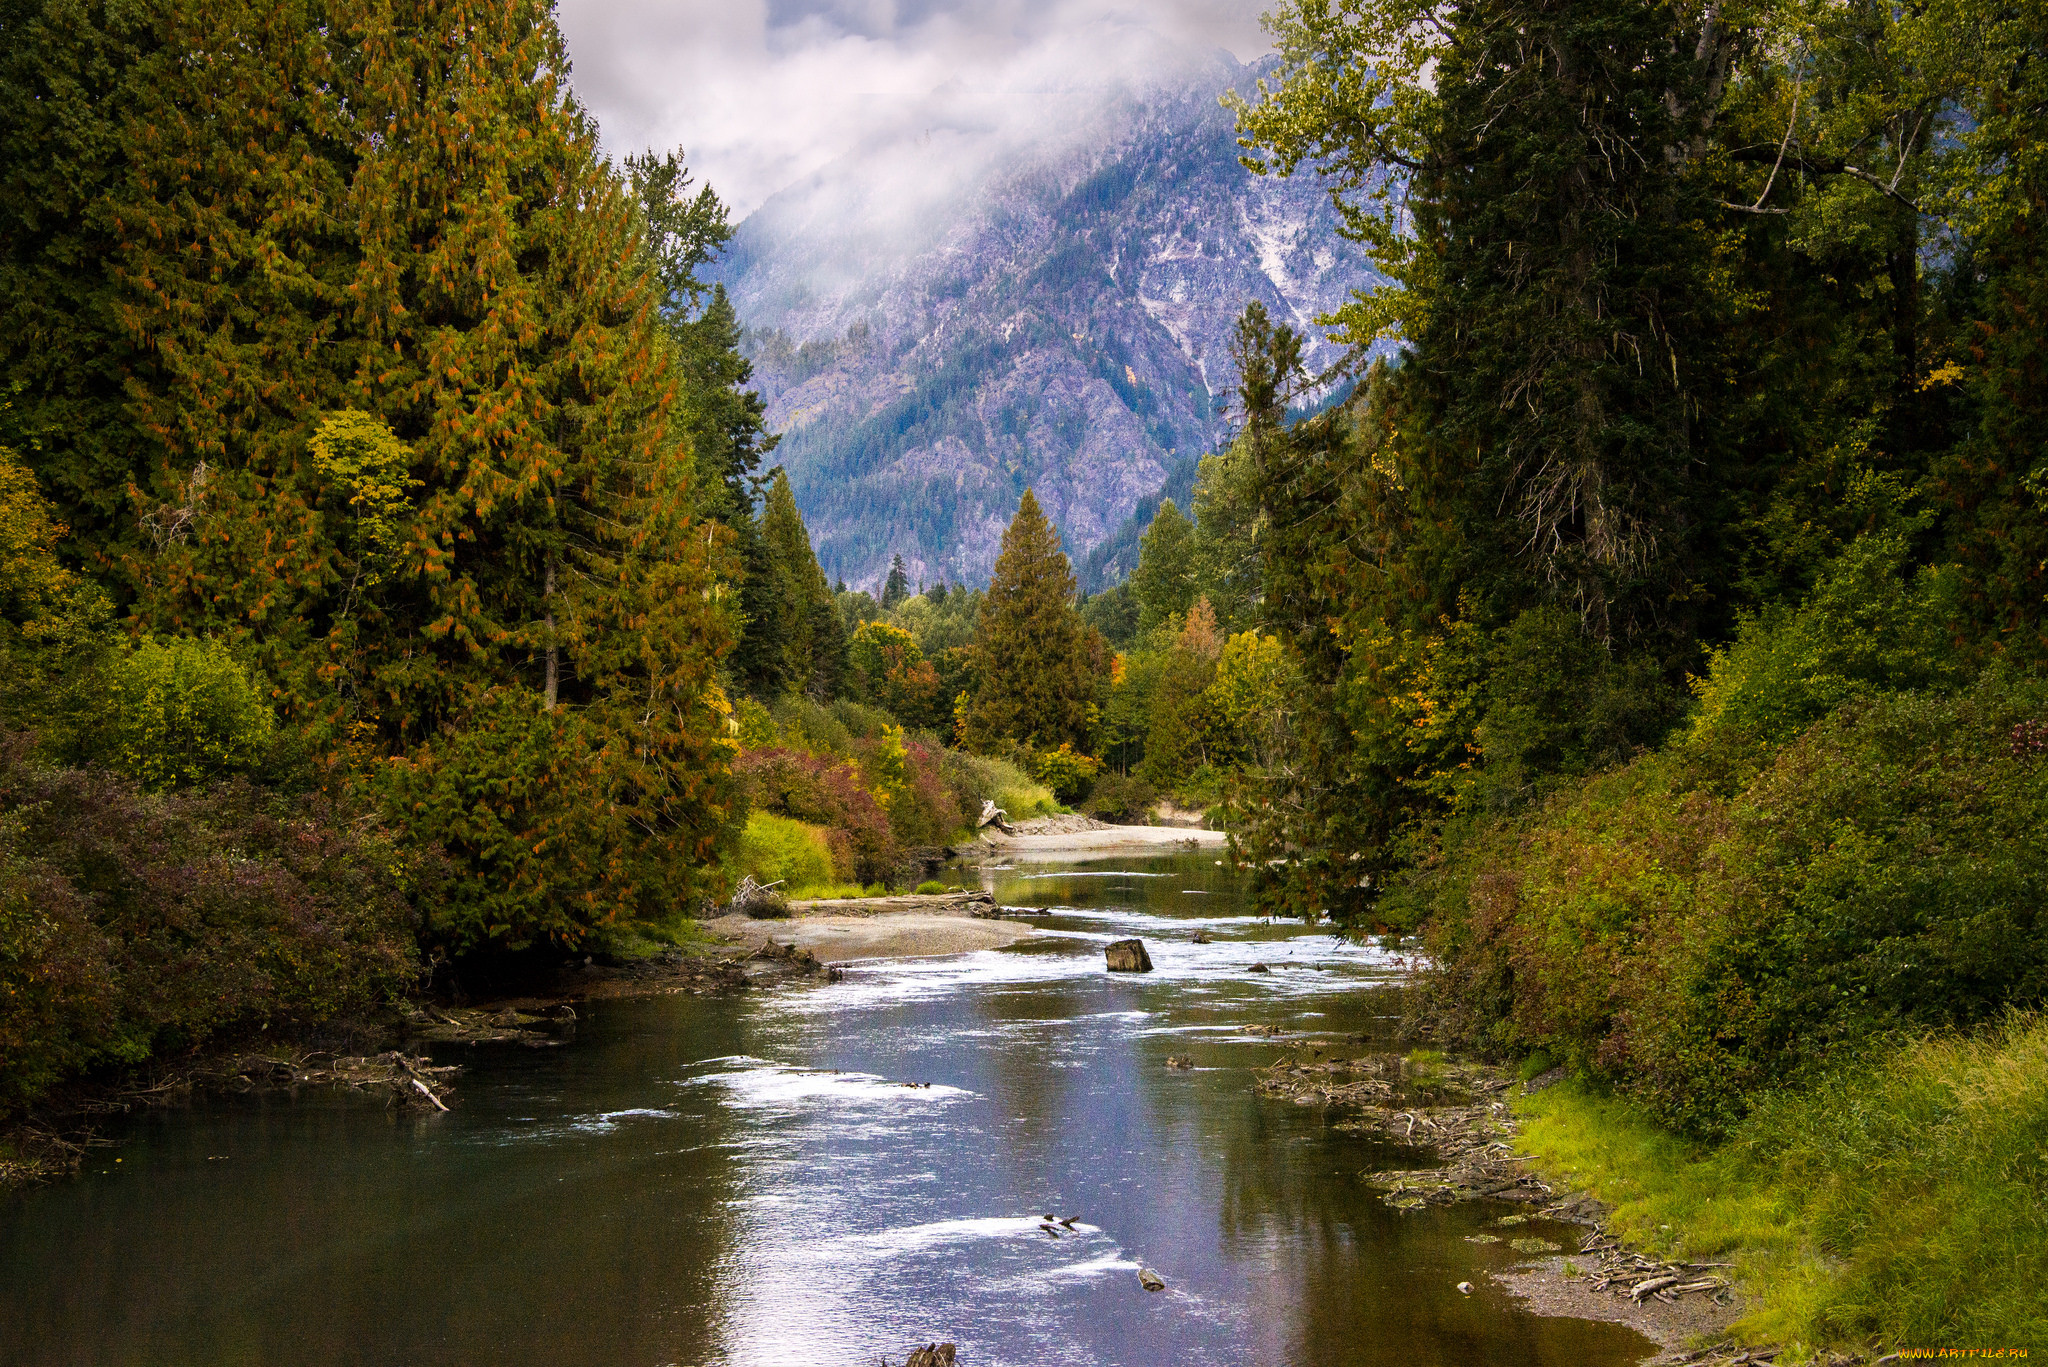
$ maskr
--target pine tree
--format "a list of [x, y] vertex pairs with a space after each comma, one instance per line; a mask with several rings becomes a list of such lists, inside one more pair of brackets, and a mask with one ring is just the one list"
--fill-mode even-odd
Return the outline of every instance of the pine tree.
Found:
[[772, 700], [796, 686], [786, 642], [800, 620], [797, 604], [790, 599], [778, 573], [775, 555], [759, 519], [743, 509], [727, 517], [738, 551], [738, 619], [734, 625], [736, 640], [728, 661], [733, 685], [755, 699]]
[[1193, 526], [1170, 499], [1164, 499], [1140, 543], [1140, 560], [1128, 583], [1139, 604], [1138, 632], [1142, 634], [1175, 617], [1184, 617], [1197, 596], [1196, 558]]
[[1060, 547], [1058, 535], [1028, 488], [1004, 537], [989, 589], [984, 596], [972, 651], [979, 683], [967, 713], [963, 737], [972, 748], [991, 750], [1011, 741], [1046, 750], [1065, 743], [1084, 750], [1091, 738], [1096, 680], [1107, 669], [1107, 651], [1098, 634], [1083, 622], [1074, 606], [1076, 584], [1070, 563]]

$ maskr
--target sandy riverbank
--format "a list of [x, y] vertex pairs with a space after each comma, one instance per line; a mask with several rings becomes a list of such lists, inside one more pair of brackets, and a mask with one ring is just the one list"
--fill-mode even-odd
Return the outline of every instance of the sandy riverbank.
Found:
[[708, 932], [754, 947], [772, 942], [808, 951], [824, 964], [883, 958], [934, 957], [1003, 947], [1036, 933], [1031, 924], [932, 912], [888, 911], [864, 915], [806, 911], [785, 919], [761, 920], [729, 915], [702, 923]]
[[[961, 893], [929, 896], [901, 895], [844, 902], [796, 902], [788, 919], [755, 920], [742, 915], [727, 915], [702, 923], [712, 935], [753, 948], [772, 942], [811, 952], [824, 964], [883, 958], [933, 957], [1003, 947], [1034, 934], [1032, 925], [991, 917], [988, 910], [977, 915]], [[962, 853], [968, 863], [1037, 863], [1125, 854], [1142, 855], [1221, 849], [1228, 843], [1224, 833], [1185, 827], [1118, 826], [1071, 814], [1017, 822], [1011, 835], [988, 827], [977, 844]]]
[[1178, 826], [1132, 826], [1108, 825], [1083, 817], [1051, 817], [1015, 823], [1015, 834], [1007, 835], [990, 826], [981, 833], [991, 856], [1029, 862], [1042, 862], [1120, 854], [1162, 854], [1194, 850], [1222, 850], [1228, 842], [1223, 832]]

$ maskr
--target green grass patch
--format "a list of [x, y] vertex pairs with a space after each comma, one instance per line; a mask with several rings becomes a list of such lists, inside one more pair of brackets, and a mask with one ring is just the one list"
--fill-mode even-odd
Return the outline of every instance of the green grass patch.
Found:
[[1571, 1082], [1517, 1101], [1524, 1144], [1546, 1176], [1585, 1189], [1615, 1207], [1612, 1229], [1637, 1247], [1692, 1261], [1730, 1261], [1751, 1305], [1737, 1337], [1807, 1347], [2035, 1347], [2048, 1341], [2048, 1111], [2048, 1018], [2017, 1015], [1976, 1037], [1938, 1036], [1916, 1040], [1764, 1104], [1724, 1144], [1710, 1149], [1677, 1137], [1630, 1104]]
[[852, 900], [884, 896], [890, 891], [884, 883], [877, 882], [866, 885], [850, 882], [842, 883], [826, 882], [818, 884], [801, 886], [789, 894], [793, 900]]
[[947, 885], [937, 880], [926, 880], [916, 885], [915, 892], [921, 895], [929, 895], [940, 894], [948, 891]]

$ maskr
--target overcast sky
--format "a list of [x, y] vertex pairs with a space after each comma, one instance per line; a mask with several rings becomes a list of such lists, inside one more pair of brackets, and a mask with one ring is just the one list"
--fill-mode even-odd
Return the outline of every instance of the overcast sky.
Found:
[[1087, 88], [1140, 76], [1173, 53], [1225, 49], [1243, 62], [1270, 49], [1258, 20], [1267, 0], [773, 0], [559, 0], [578, 94], [599, 119], [608, 149], [617, 154], [648, 147], [684, 147], [692, 166], [733, 208], [737, 221], [769, 195], [864, 142], [912, 134], [936, 92], [972, 97]]

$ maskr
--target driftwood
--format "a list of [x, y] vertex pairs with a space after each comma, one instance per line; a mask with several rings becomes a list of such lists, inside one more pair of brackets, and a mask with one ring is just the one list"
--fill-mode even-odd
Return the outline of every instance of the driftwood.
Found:
[[1597, 1256], [1600, 1264], [1582, 1279], [1595, 1291], [1608, 1291], [1640, 1303], [1652, 1297], [1670, 1303], [1685, 1295], [1702, 1294], [1724, 1305], [1732, 1298], [1729, 1281], [1713, 1271], [1731, 1266], [1725, 1263], [1687, 1263], [1654, 1259], [1623, 1247], [1598, 1225], [1581, 1241], [1579, 1253]]
[[759, 884], [750, 874], [743, 877], [727, 909], [730, 914], [739, 914], [755, 919], [780, 919], [790, 916], [790, 904], [784, 895], [773, 890], [781, 885], [782, 879], [765, 885]]
[[993, 799], [985, 799], [982, 811], [977, 824], [977, 830], [994, 825], [1005, 834], [1012, 835], [1017, 834], [1008, 821], [1006, 810], [997, 807]]

